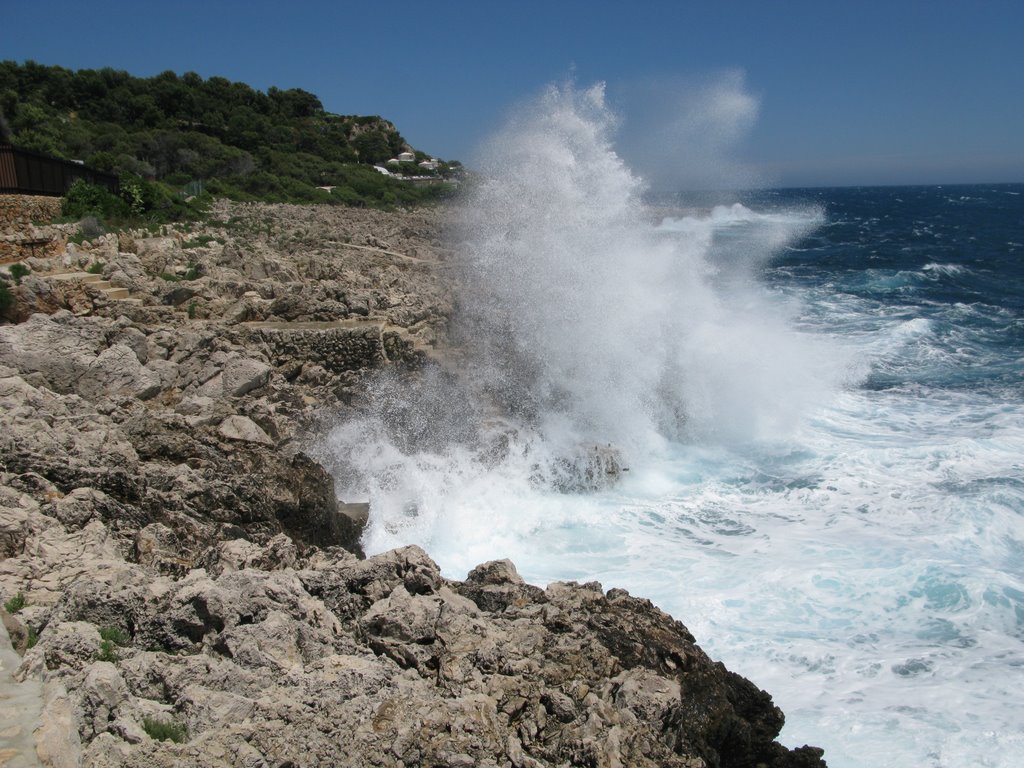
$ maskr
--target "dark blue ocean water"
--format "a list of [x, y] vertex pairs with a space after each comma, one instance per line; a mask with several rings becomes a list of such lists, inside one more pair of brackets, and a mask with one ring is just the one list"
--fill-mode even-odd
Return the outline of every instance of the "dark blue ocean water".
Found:
[[[1024, 381], [1024, 184], [850, 188], [788, 190], [763, 193], [748, 201], [753, 208], [786, 210], [801, 205], [819, 206], [825, 222], [802, 239], [783, 249], [764, 272], [769, 285], [857, 299], [865, 315], [873, 311], [886, 320], [924, 320], [931, 324], [930, 355], [923, 353], [873, 370], [865, 385], [879, 388], [917, 384], [929, 388], [975, 390], [1012, 397], [1021, 395]], [[828, 323], [828, 306], [818, 306], [819, 322]], [[858, 320], [871, 325], [869, 315]]]

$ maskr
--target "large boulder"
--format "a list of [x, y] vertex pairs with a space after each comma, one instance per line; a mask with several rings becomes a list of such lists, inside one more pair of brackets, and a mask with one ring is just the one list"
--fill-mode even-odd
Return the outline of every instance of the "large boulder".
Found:
[[106, 324], [95, 318], [86, 319], [76, 318], [63, 309], [51, 316], [36, 314], [23, 324], [0, 327], [0, 360], [17, 369], [22, 375], [35, 376], [47, 388], [58, 393], [76, 393], [88, 399], [126, 394], [143, 400], [153, 397], [160, 392], [160, 377], [144, 367], [132, 347], [122, 343], [106, 344]]

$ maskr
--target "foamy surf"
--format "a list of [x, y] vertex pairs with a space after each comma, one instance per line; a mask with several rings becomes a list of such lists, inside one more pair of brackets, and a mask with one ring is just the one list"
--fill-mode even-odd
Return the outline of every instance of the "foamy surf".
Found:
[[[486, 179], [470, 202], [462, 235], [465, 294], [459, 329], [467, 343], [464, 369], [410, 386], [381, 380], [363, 417], [338, 426], [324, 444], [339, 463], [342, 494], [371, 499], [371, 517], [363, 544], [369, 553], [416, 542], [455, 578], [487, 559], [510, 557], [527, 580], [543, 585], [557, 579], [597, 580], [649, 598], [686, 623], [709, 652], [770, 691], [787, 715], [784, 744], [821, 744], [831, 766], [1018, 766], [1024, 743], [1015, 678], [1024, 664], [1024, 483], [1024, 413], [1012, 365], [996, 344], [1016, 322], [1014, 313], [979, 304], [945, 303], [916, 294], [969, 271], [929, 251], [911, 268], [895, 257], [877, 258], [869, 235], [879, 218], [806, 204], [735, 204], [654, 219], [641, 203], [642, 184], [615, 154], [601, 90], [552, 89], [494, 140]], [[568, 481], [556, 471], [611, 448], [622, 470], [611, 484]], [[908, 239], [939, 229], [941, 222], [910, 223]]]

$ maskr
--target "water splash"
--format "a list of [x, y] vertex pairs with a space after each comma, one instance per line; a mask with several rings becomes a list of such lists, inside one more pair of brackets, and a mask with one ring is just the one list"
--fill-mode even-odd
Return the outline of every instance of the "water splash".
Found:
[[[843, 220], [827, 225], [804, 256], [764, 261], [822, 218], [816, 210], [735, 205], [654, 212], [642, 205], [643, 184], [613, 150], [615, 123], [597, 90], [554, 88], [516, 118], [491, 145], [488, 175], [467, 208], [462, 232], [461, 365], [430, 372], [414, 385], [382, 375], [363, 417], [338, 426], [322, 452], [346, 496], [371, 499], [373, 509], [364, 545], [371, 552], [418, 542], [455, 578], [484, 560], [509, 556], [532, 584], [570, 578], [624, 587], [683, 619], [706, 651], [769, 690], [787, 715], [783, 744], [819, 743], [836, 766], [1019, 765], [1024, 737], [1016, 714], [1024, 613], [1021, 456], [1024, 427], [1019, 395], [1019, 336], [1005, 349], [1012, 309], [950, 302], [934, 291], [963, 276], [932, 273], [962, 258], [940, 252], [879, 267], [874, 252], [887, 252], [869, 208], [851, 240], [842, 239]], [[621, 452], [625, 471], [615, 486], [568, 493], [561, 461], [610, 443]], [[865, 379], [832, 340], [838, 335], [872, 373]], [[1015, 281], [995, 293], [1015, 308]], [[891, 256], [910, 221], [896, 219]], [[855, 190], [828, 199], [860, 199]]]
[[[506, 488], [505, 498], [536, 499], [537, 491], [599, 490], [601, 475], [649, 465], [670, 445], [677, 442], [732, 443], [777, 439], [828, 396], [847, 373], [846, 359], [837, 348], [792, 331], [787, 320], [792, 308], [757, 285], [756, 270], [781, 246], [821, 222], [817, 209], [770, 215], [758, 214], [738, 204], [706, 211], [654, 212], [643, 204], [644, 182], [627, 168], [612, 146], [617, 119], [606, 104], [602, 84], [583, 89], [571, 85], [551, 86], [528, 108], [521, 109], [484, 148], [480, 182], [460, 213], [461, 286], [453, 333], [461, 364], [410, 383], [380, 377], [365, 418], [338, 427], [326, 442], [346, 494], [370, 496], [373, 510], [366, 543], [370, 551], [412, 541], [430, 547], [447, 533], [471, 538], [472, 513], [459, 525], [458, 498], [469, 502], [468, 489], [490, 484]], [[496, 502], [491, 522], [520, 514]], [[525, 533], [515, 524], [509, 536]]]
[[642, 182], [623, 163], [611, 145], [615, 118], [605, 104], [601, 85], [580, 92], [569, 86], [548, 89], [533, 110], [522, 111], [489, 145], [483, 181], [466, 213], [465, 257], [468, 289], [462, 299], [464, 336], [476, 346], [476, 359], [501, 361], [483, 368], [489, 386], [539, 420], [545, 435], [568, 429], [569, 439], [584, 442], [609, 441], [628, 451], [643, 450], [662, 439], [719, 438], [744, 439], [774, 435], [834, 384], [834, 375], [818, 363], [834, 364], [836, 355], [789, 331], [785, 309], [758, 291], [751, 274], [777, 249], [821, 220], [813, 209], [794, 217], [763, 217], [739, 205], [657, 223], [641, 203]]

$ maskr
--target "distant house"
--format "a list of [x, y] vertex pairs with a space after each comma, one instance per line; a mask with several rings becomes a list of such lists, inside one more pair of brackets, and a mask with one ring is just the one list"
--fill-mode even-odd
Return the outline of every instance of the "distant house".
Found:
[[438, 169], [439, 162], [436, 158], [432, 158], [429, 160], [425, 160], [417, 164], [423, 169], [432, 171]]
[[[387, 168], [377, 165], [373, 165], [374, 169], [380, 173], [387, 176], [391, 176], [393, 175]], [[397, 164], [397, 159], [392, 159], [387, 162], [390, 164], [392, 163]]]
[[398, 154], [396, 159], [400, 162], [415, 162], [415, 157], [414, 153], [410, 152], [403, 152]]

